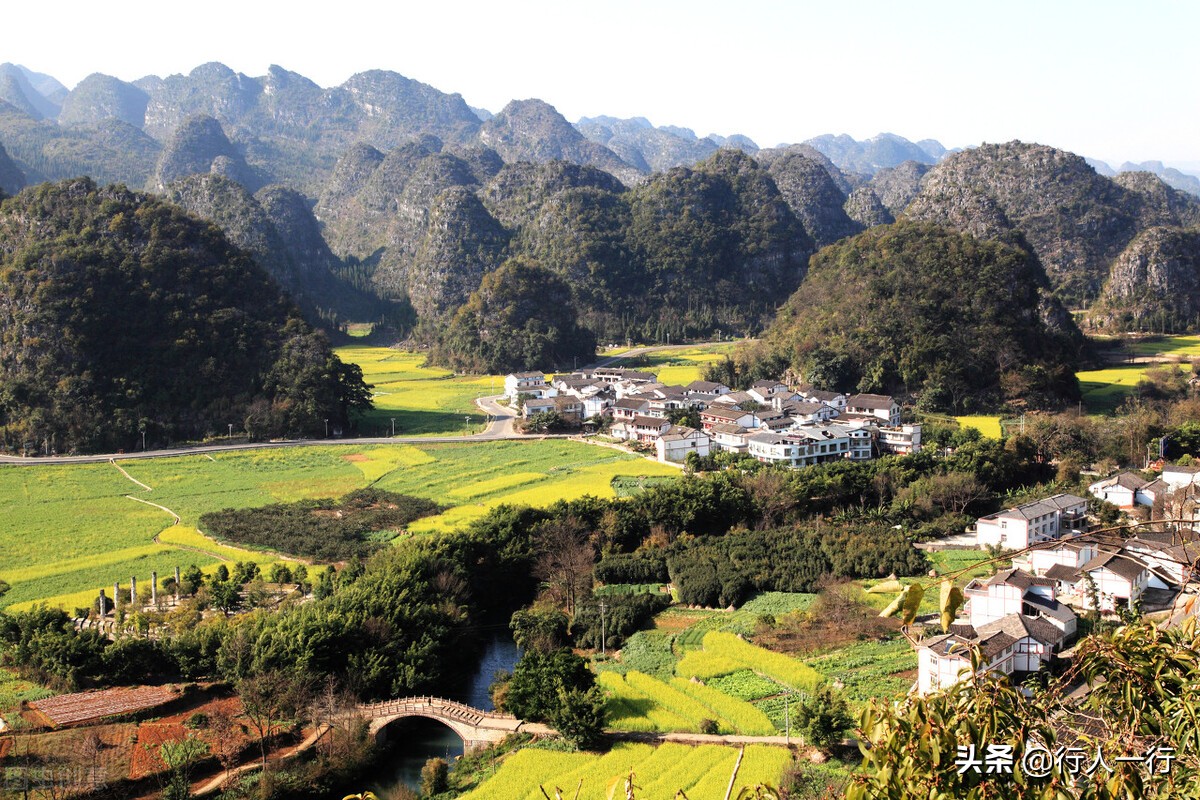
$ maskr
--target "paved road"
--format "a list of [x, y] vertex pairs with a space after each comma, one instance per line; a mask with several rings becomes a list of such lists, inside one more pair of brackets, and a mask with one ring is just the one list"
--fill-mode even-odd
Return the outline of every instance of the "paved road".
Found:
[[[487, 427], [482, 433], [459, 436], [421, 437], [386, 437], [343, 439], [305, 439], [268, 442], [217, 444], [181, 447], [139, 452], [25, 458], [18, 456], [0, 455], [0, 464], [19, 465], [24, 466], [106, 462], [113, 459], [128, 460], [148, 458], [161, 458], [231, 451], [335, 444], [448, 443], [556, 438], [570, 438], [565, 434], [541, 434], [527, 435], [516, 433], [514, 426], [514, 411], [497, 403], [504, 395], [477, 398], [476, 404], [489, 418]], [[720, 343], [716, 341], [674, 345], [659, 345], [634, 348], [617, 355], [602, 359], [587, 368], [601, 367], [653, 352], [690, 349]]]
[[514, 411], [495, 402], [504, 395], [479, 398], [476, 402], [482, 412], [488, 416], [488, 424], [483, 432], [469, 435], [426, 437], [386, 437], [323, 439], [303, 439], [266, 442], [217, 444], [170, 448], [140, 452], [23, 458], [19, 456], [0, 455], [0, 464], [24, 466], [107, 462], [111, 460], [129, 460], [171, 457], [233, 451], [323, 445], [458, 443], [511, 440], [537, 440], [549, 438], [570, 438], [565, 434], [518, 434], [514, 427]]

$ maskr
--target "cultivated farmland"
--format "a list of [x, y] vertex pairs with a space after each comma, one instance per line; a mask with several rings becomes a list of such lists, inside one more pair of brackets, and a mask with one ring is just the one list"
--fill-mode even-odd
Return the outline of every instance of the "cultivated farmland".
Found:
[[[69, 610], [92, 603], [98, 589], [119, 580], [126, 587], [131, 575], [146, 583], [154, 570], [162, 578], [191, 563], [214, 570], [220, 560], [253, 560], [267, 565], [278, 557], [217, 543], [195, 529], [201, 514], [225, 508], [247, 508], [317, 497], [336, 497], [367, 485], [428, 498], [452, 507], [445, 513], [418, 521], [408, 529], [414, 534], [453, 530], [502, 503], [542, 506], [585, 495], [613, 497], [612, 480], [617, 477], [678, 475], [678, 470], [621, 452], [563, 440], [534, 441], [322, 446], [240, 451], [118, 463], [131, 476], [127, 478], [112, 464], [94, 464], [0, 467], [0, 576], [13, 587], [0, 604], [24, 608], [41, 599]], [[156, 503], [181, 517], [176, 526], [172, 514], [138, 500]]]
[[[579, 800], [599, 800], [624, 795], [624, 780], [633, 774], [638, 796], [654, 800], [674, 797], [681, 790], [694, 800], [723, 797], [737, 757], [737, 748], [712, 745], [695, 747], [678, 744], [665, 744], [657, 747], [641, 744], [618, 743], [608, 754], [561, 753], [532, 749], [521, 750], [507, 758], [494, 777], [464, 796], [462, 800], [541, 800], [543, 796], [540, 787], [544, 785], [552, 797], [556, 786], [567, 796], [573, 796], [579, 786]], [[777, 784], [791, 756], [786, 749], [766, 746], [749, 746], [746, 751], [734, 788], [734, 796], [743, 787], [763, 783]]]
[[472, 433], [480, 431], [485, 419], [473, 401], [480, 396], [503, 393], [503, 376], [457, 376], [449, 370], [423, 366], [426, 355], [399, 351], [384, 347], [351, 345], [339, 348], [335, 352], [345, 361], [357, 364], [362, 368], [365, 381], [373, 386], [375, 407], [360, 423], [362, 434], [372, 436], [390, 436], [394, 417], [396, 434], [404, 436]]

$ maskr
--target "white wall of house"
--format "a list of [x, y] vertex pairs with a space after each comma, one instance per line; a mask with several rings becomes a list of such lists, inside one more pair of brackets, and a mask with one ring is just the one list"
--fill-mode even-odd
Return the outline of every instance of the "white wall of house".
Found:
[[969, 605], [970, 624], [974, 627], [978, 628], [988, 623], [1012, 614], [1020, 614], [1022, 607], [1023, 592], [1020, 588], [1007, 584], [999, 584], [986, 587], [985, 591], [970, 596]]
[[684, 463], [689, 453], [695, 452], [702, 457], [708, 456], [710, 452], [710, 441], [708, 436], [699, 433], [694, 436], [678, 439], [672, 437], [660, 438], [655, 442], [658, 460], [662, 462]]
[[923, 695], [952, 686], [970, 674], [970, 659], [965, 655], [956, 655], [940, 656], [929, 648], [921, 648], [918, 657], [919, 663], [918, 692]]

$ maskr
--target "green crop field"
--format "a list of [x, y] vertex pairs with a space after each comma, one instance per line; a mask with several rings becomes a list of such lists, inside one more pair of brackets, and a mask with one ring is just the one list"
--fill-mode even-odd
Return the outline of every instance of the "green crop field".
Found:
[[718, 361], [734, 351], [737, 345], [734, 341], [697, 347], [654, 352], [621, 360], [612, 366], [650, 371], [657, 375], [660, 382], [669, 385], [684, 385], [702, 378], [702, 372], [707, 365]]
[[[147, 492], [110, 464], [91, 464], [0, 467], [0, 577], [13, 586], [0, 604], [24, 609], [39, 599], [69, 610], [89, 604], [101, 586], [110, 590], [114, 581], [148, 581], [153, 570], [162, 578], [191, 563], [212, 569], [222, 560], [272, 562], [276, 557], [214, 542], [195, 529], [201, 514], [225, 508], [245, 508], [318, 497], [334, 497], [367, 485], [429, 498], [451, 507], [446, 513], [420, 521], [411, 528], [412, 533], [445, 531], [479, 517], [499, 503], [543, 505], [588, 494], [611, 498], [613, 477], [678, 475], [676, 469], [617, 451], [563, 440], [548, 441], [309, 446], [118, 462], [131, 478], [152, 488]], [[182, 519], [177, 527], [169, 513], [131, 498], [167, 507]]]
[[1159, 365], [1136, 364], [1115, 366], [1097, 370], [1082, 371], [1077, 373], [1083, 395], [1083, 401], [1089, 412], [1095, 414], [1114, 412], [1125, 399], [1132, 394], [1136, 384], [1143, 379], [1146, 371]]
[[1131, 342], [1125, 347], [1128, 351], [1140, 356], [1174, 356], [1185, 358], [1200, 356], [1200, 335], [1178, 335], [1174, 336], [1151, 337]]
[[[607, 800], [612, 797], [625, 797], [624, 782], [632, 773], [638, 796], [653, 800], [676, 797], [680, 790], [693, 800], [724, 797], [737, 757], [737, 748], [714, 745], [695, 747], [679, 744], [666, 744], [656, 747], [645, 744], [617, 743], [607, 754], [563, 753], [532, 749], [521, 750], [506, 758], [496, 774], [470, 793], [463, 795], [463, 800], [543, 800], [542, 785], [551, 798], [559, 787], [566, 797], [574, 797], [578, 788], [578, 800]], [[734, 787], [734, 796], [741, 788], [762, 783], [777, 785], [791, 757], [785, 748], [754, 745], [747, 747]]]
[[423, 366], [426, 356], [419, 353], [403, 352], [380, 346], [348, 345], [335, 350], [343, 361], [354, 363], [362, 368], [366, 382], [373, 385], [375, 407], [360, 424], [363, 435], [384, 436], [391, 434], [393, 417], [396, 435], [440, 435], [479, 432], [486, 419], [475, 404], [476, 397], [503, 393], [503, 376], [458, 376], [443, 368]]

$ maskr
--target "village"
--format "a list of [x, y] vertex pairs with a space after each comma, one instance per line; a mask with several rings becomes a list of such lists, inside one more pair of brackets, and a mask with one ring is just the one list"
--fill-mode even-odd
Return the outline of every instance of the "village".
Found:
[[1013, 552], [1012, 567], [983, 580], [974, 578], [964, 589], [964, 612], [945, 633], [921, 640], [918, 647], [919, 679], [914, 689], [923, 695], [946, 687], [972, 676], [971, 653], [976, 648], [982, 661], [979, 672], [993, 671], [1017, 677], [1038, 672], [1080, 638], [1080, 615], [1165, 612], [1170, 619], [1192, 607], [1200, 587], [1196, 581], [1194, 552], [1200, 542], [1195, 530], [1200, 468], [1165, 465], [1159, 478], [1149, 481], [1129, 471], [1090, 484], [1089, 491], [1096, 499], [1112, 505], [1143, 525], [1118, 529], [1090, 528], [1087, 498], [1061, 493], [978, 518], [973, 530], [978, 548]]
[[[843, 459], [868, 460], [884, 454], [908, 454], [921, 448], [921, 425], [901, 424], [899, 405], [892, 397], [872, 394], [847, 395], [802, 385], [793, 390], [781, 381], [760, 380], [742, 392], [716, 382], [697, 380], [683, 386], [663, 385], [653, 373], [623, 368], [598, 368], [551, 378], [540, 372], [513, 373], [505, 377], [505, 395], [526, 422], [551, 413], [565, 424], [591, 430], [603, 429], [613, 440], [653, 449], [661, 463], [685, 464], [692, 453], [699, 458], [722, 452], [749, 456], [765, 463], [799, 467]], [[697, 427], [672, 422], [689, 416], [700, 423]]]
[[[972, 650], [980, 654], [979, 672], [999, 672], [1017, 678], [1040, 671], [1081, 636], [1079, 616], [1169, 610], [1198, 591], [1190, 550], [1200, 545], [1190, 526], [1200, 520], [1200, 468], [1167, 465], [1153, 482], [1129, 471], [1092, 483], [1088, 492], [1142, 523], [1170, 521], [1118, 533], [1091, 529], [1087, 498], [1060, 493], [981, 517], [965, 535], [979, 550], [1014, 554], [1011, 566], [986, 579], [973, 579], [964, 589], [964, 606], [948, 631], [917, 640], [918, 676], [912, 690], [926, 695], [972, 676]], [[613, 440], [653, 451], [661, 463], [687, 464], [717, 453], [745, 454], [760, 462], [796, 468], [844, 459], [867, 460], [887, 454], [909, 454], [921, 449], [921, 424], [901, 424], [901, 408], [893, 397], [871, 394], [849, 395], [762, 379], [744, 391], [701, 379], [680, 387], [661, 384], [653, 373], [623, 368], [599, 368], [548, 378], [542, 371], [514, 373], [505, 378], [506, 397], [527, 422], [547, 413], [587, 431], [603, 430]], [[689, 417], [700, 420], [698, 428], [671, 421]]]

